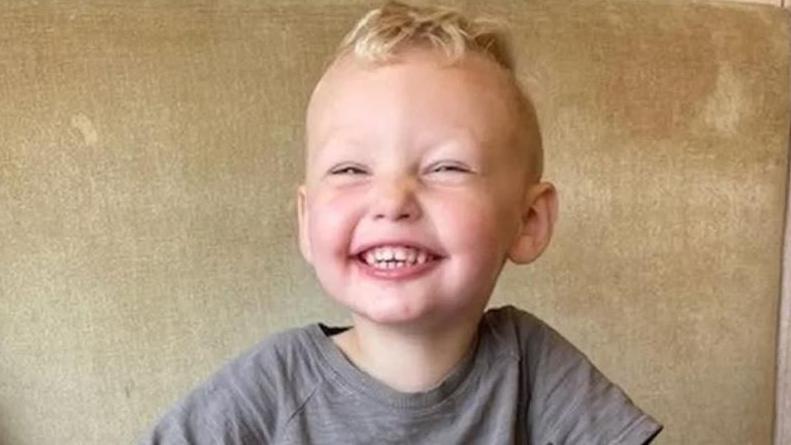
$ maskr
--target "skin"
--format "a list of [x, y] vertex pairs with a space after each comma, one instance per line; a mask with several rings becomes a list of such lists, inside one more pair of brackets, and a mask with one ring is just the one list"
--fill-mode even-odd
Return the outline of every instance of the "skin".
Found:
[[[442, 55], [432, 50], [416, 48], [400, 52], [397, 62], [373, 66], [348, 55], [338, 60], [324, 75], [311, 97], [306, 121], [307, 143], [306, 179], [297, 192], [300, 249], [327, 294], [352, 312], [353, 328], [332, 338], [353, 364], [395, 389], [407, 392], [424, 391], [440, 382], [475, 342], [476, 328], [506, 260], [525, 265], [538, 257], [548, 245], [557, 213], [557, 195], [552, 183], [529, 180], [531, 168], [525, 162], [513, 83], [501, 67], [478, 54], [469, 54], [453, 65], [447, 65]], [[365, 245], [395, 238], [426, 244], [443, 256], [427, 274], [396, 281], [379, 279], [364, 274], [352, 253]]]

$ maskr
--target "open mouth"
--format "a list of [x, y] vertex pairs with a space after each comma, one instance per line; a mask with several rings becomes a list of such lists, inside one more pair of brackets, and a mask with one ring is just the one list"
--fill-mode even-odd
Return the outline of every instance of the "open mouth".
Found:
[[370, 267], [380, 270], [386, 270], [408, 268], [421, 266], [441, 259], [440, 256], [426, 250], [409, 246], [378, 246], [359, 253], [356, 257], [358, 260]]

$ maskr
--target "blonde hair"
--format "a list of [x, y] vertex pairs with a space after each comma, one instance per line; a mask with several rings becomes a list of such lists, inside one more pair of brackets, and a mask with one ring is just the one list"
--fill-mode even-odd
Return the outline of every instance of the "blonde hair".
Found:
[[389, 1], [381, 7], [370, 11], [358, 21], [354, 28], [345, 36], [338, 49], [338, 55], [352, 51], [357, 57], [373, 61], [388, 61], [397, 50], [405, 46], [425, 44], [443, 51], [451, 61], [456, 62], [469, 51], [480, 53], [490, 58], [507, 70], [513, 70], [513, 63], [504, 24], [493, 18], [477, 18], [471, 21], [457, 11], [449, 8], [441, 7], [412, 6], [396, 1]]
[[472, 52], [483, 56], [494, 62], [507, 72], [515, 89], [526, 139], [530, 178], [536, 181], [541, 177], [543, 166], [543, 149], [535, 111], [531, 102], [520, 86], [515, 76], [513, 59], [505, 24], [500, 20], [487, 17], [469, 19], [456, 10], [444, 7], [407, 5], [398, 1], [388, 1], [382, 6], [366, 13], [343, 39], [334, 56], [333, 63], [344, 56], [350, 54], [357, 58], [375, 63], [390, 63], [399, 51], [407, 48], [424, 46], [444, 52], [450, 63], [455, 63], [466, 54]]

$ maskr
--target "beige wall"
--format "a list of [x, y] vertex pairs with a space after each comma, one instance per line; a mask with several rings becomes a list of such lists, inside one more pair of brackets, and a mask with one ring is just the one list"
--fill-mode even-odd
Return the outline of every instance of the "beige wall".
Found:
[[785, 0], [730, 0], [732, 1], [736, 1], [746, 3], [753, 3], [771, 5], [781, 7], [786, 7], [787, 5], [786, 6], [787, 1]]
[[[221, 364], [272, 331], [319, 320], [343, 324], [345, 314], [325, 300], [296, 248], [293, 197], [302, 172], [301, 119], [307, 96], [335, 42], [370, 2], [325, 0], [300, 5], [290, 1], [153, 3], [133, 9], [106, 2], [49, 2], [0, 9], [0, 297], [0, 444], [130, 443], [164, 409]], [[535, 313], [560, 330], [667, 427], [657, 444], [769, 444], [772, 428], [775, 352], [789, 119], [787, 18], [783, 10], [742, 4], [621, 1], [487, 1], [485, 10], [511, 19], [522, 77], [537, 102], [547, 147], [547, 175], [561, 191], [561, 214], [555, 241], [544, 257], [530, 268], [506, 268], [493, 304], [514, 303]], [[457, 4], [480, 9], [480, 1]]]
[[739, 1], [744, 1], [746, 3], [754, 3], [772, 5], [781, 7], [785, 7], [786, 5], [786, 1], [784, 0], [741, 0]]

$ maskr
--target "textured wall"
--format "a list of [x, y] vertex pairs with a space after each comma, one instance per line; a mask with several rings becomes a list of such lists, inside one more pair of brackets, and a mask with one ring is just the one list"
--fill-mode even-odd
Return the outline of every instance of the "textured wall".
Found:
[[[129, 8], [113, 2], [58, 2], [0, 9], [0, 444], [129, 443], [169, 405], [225, 361], [273, 330], [320, 320], [341, 324], [345, 315], [324, 299], [296, 249], [293, 195], [302, 173], [301, 115], [324, 58], [368, 2], [321, 1], [299, 6], [288, 1], [239, 2], [154, 2]], [[754, 5], [601, 1], [487, 1], [487, 11], [511, 18], [521, 74], [535, 97], [545, 134], [549, 175], [561, 192], [561, 216], [554, 245], [535, 266], [506, 269], [493, 303], [513, 302], [545, 318], [585, 351], [642, 406], [667, 425], [659, 444], [765, 444], [771, 440], [774, 358], [789, 115], [787, 18], [782, 9]]]

